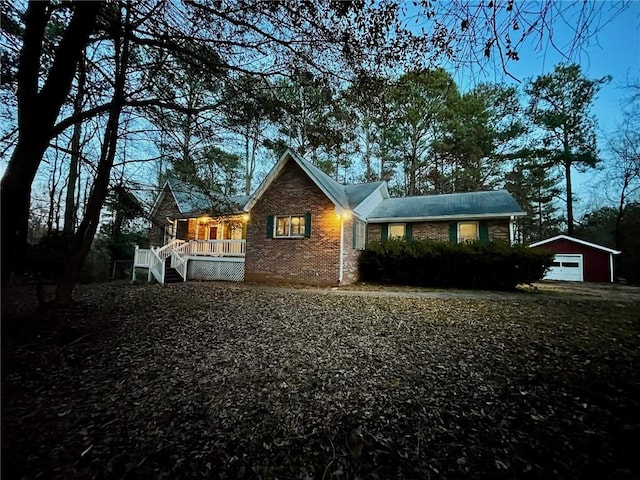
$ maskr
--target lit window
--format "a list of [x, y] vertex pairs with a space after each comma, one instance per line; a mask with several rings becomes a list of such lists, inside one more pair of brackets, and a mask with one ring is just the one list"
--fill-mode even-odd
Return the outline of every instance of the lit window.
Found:
[[402, 223], [398, 223], [400, 224], [389, 224], [388, 231], [388, 236], [390, 239], [393, 238], [405, 238], [406, 224]]
[[363, 250], [366, 245], [366, 223], [358, 219], [354, 219], [354, 248], [359, 250]]
[[305, 233], [305, 215], [301, 215], [297, 216], [275, 216], [275, 237], [304, 237]]
[[458, 225], [458, 243], [464, 243], [477, 241], [479, 238], [479, 231], [477, 222], [468, 222], [464, 223], [460, 222]]

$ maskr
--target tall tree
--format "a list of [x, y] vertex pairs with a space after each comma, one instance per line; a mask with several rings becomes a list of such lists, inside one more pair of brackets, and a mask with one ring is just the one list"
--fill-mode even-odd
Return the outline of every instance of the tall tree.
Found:
[[69, 256], [56, 289], [56, 302], [60, 304], [71, 304], [73, 290], [78, 279], [82, 265], [86, 256], [89, 251], [99, 225], [100, 213], [108, 193], [109, 182], [116, 154], [120, 123], [120, 117], [125, 104], [127, 76], [130, 63], [131, 47], [130, 40], [132, 13], [131, 4], [128, 0], [123, 13], [117, 4], [111, 9], [105, 20], [111, 23], [109, 30], [112, 34], [114, 65], [113, 95], [112, 102], [113, 106], [110, 110], [105, 128], [100, 157], [98, 161], [94, 183], [86, 205], [83, 218], [75, 234], [69, 250]]
[[526, 132], [521, 116], [518, 96], [515, 88], [502, 85], [481, 84], [472, 90], [461, 95], [450, 102], [439, 135], [432, 144], [434, 152], [434, 167], [431, 175], [435, 190], [442, 193], [486, 190], [495, 188], [501, 182], [506, 161], [519, 155], [521, 139]]
[[599, 160], [596, 145], [596, 121], [590, 111], [595, 96], [602, 86], [610, 80], [609, 76], [598, 79], [589, 79], [584, 76], [579, 65], [565, 65], [561, 64], [556, 66], [553, 73], [544, 75], [529, 81], [526, 87], [526, 93], [530, 95], [528, 113], [533, 123], [543, 131], [542, 148], [548, 166], [560, 166], [564, 171], [566, 195], [567, 231], [570, 236], [574, 234], [574, 225], [572, 175], [572, 168], [594, 168]]
[[[71, 235], [75, 229], [76, 213], [77, 209], [76, 204], [76, 191], [79, 175], [79, 167], [81, 151], [82, 122], [79, 120], [74, 124], [71, 142], [70, 162], [68, 172], [64, 214], [64, 225], [63, 229], [65, 234]], [[82, 112], [85, 92], [86, 76], [86, 48], [82, 53], [79, 63], [77, 86], [73, 103], [73, 113], [77, 116]]]
[[622, 226], [627, 206], [631, 203], [640, 201], [640, 85], [631, 85], [633, 93], [623, 107], [623, 117], [614, 134], [607, 139], [608, 151], [610, 157], [606, 167], [604, 181], [610, 186], [606, 190], [612, 196], [608, 199], [615, 203], [617, 209], [615, 227], [615, 245], [619, 250], [622, 245]]
[[558, 213], [557, 201], [561, 192], [558, 186], [559, 178], [551, 174], [550, 170], [530, 159], [520, 159], [515, 162], [510, 172], [505, 175], [505, 188], [510, 192], [521, 207], [527, 212], [527, 216], [518, 219], [516, 224], [517, 228], [517, 236], [520, 242], [529, 243], [547, 238], [559, 232], [562, 222], [561, 218]]
[[71, 18], [59, 42], [46, 76], [42, 77], [42, 55], [48, 23], [55, 5], [51, 2], [33, 2], [29, 3], [25, 16], [25, 26], [17, 73], [18, 140], [1, 181], [0, 203], [2, 207], [1, 226], [2, 274], [5, 279], [22, 256], [26, 240], [31, 190], [31, 185], [49, 142], [54, 135], [53, 131], [56, 120], [71, 88], [77, 64], [95, 26], [102, 3], [86, 1], [75, 4]]
[[389, 94], [389, 99], [391, 107], [391, 117], [387, 128], [394, 131], [393, 137], [396, 142], [394, 148], [402, 159], [405, 182], [405, 194], [410, 196], [422, 193], [422, 189], [418, 183], [421, 174], [430, 167], [428, 153], [437, 131], [439, 124], [443, 121], [449, 104], [459, 95], [456, 84], [450, 75], [443, 69], [439, 68], [432, 70], [411, 72], [402, 76], [394, 83]]
[[276, 106], [271, 83], [261, 77], [256, 75], [241, 75], [226, 84], [224, 108], [227, 127], [242, 139], [244, 163], [244, 185], [243, 190], [246, 195], [251, 194], [254, 176], [256, 171], [258, 152], [264, 140], [265, 132], [269, 124], [276, 114]]
[[387, 78], [362, 73], [353, 81], [345, 93], [345, 98], [348, 103], [350, 110], [355, 117], [356, 136], [364, 168], [363, 180], [367, 182], [380, 180], [382, 172], [374, 166], [376, 158], [380, 158], [380, 150], [382, 138], [382, 132], [385, 126], [384, 113], [386, 109], [386, 97], [388, 86]]

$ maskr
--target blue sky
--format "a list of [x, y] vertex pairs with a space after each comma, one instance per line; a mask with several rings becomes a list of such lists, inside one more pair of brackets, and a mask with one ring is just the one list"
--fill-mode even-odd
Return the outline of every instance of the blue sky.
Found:
[[[626, 87], [631, 83], [640, 84], [640, 1], [630, 1], [625, 10], [614, 16], [616, 5], [612, 2], [597, 2], [597, 6], [602, 6], [602, 15], [599, 19], [599, 31], [568, 59], [550, 46], [540, 49], [532, 41], [520, 48], [520, 60], [507, 65], [510, 74], [522, 81], [552, 72], [555, 65], [561, 62], [570, 63], [578, 63], [588, 78], [599, 78], [609, 75], [613, 78], [610, 83], [604, 85], [594, 101], [592, 112], [598, 120], [598, 142], [602, 158], [607, 159], [605, 138], [614, 131], [623, 119], [622, 110], [631, 93]], [[607, 196], [615, 198], [615, 193], [603, 191], [602, 186], [595, 187], [601, 176], [599, 172], [591, 170], [586, 173], [574, 173], [574, 190], [578, 199], [575, 206], [576, 212], [579, 216], [589, 209], [608, 203]], [[467, 71], [459, 71], [455, 79], [460, 82], [478, 80], [516, 84], [514, 80], [502, 74], [499, 65], [487, 68], [484, 75]], [[571, 26], [557, 23], [554, 30], [554, 39], [560, 50], [568, 51], [568, 46], [573, 36]]]

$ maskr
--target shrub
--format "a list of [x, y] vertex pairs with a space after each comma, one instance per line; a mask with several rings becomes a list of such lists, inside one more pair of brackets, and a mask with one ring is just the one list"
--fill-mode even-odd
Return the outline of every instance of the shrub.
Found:
[[395, 284], [437, 287], [450, 287], [470, 289], [487, 289], [512, 290], [519, 284], [531, 283], [541, 279], [553, 260], [553, 254], [533, 250], [521, 245], [512, 246], [505, 242], [472, 243], [466, 244], [450, 244], [428, 240], [407, 240], [394, 239], [369, 243], [358, 259], [361, 280]]

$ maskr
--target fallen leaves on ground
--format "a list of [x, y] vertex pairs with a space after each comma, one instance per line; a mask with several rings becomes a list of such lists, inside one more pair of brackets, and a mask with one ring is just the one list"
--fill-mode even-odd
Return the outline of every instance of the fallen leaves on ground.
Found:
[[[640, 304], [632, 302], [581, 301], [533, 296], [529, 299], [394, 298], [271, 289], [222, 283], [147, 286], [105, 285], [80, 287], [77, 306], [59, 313], [76, 328], [71, 334], [41, 332], [18, 340], [3, 337], [3, 467], [6, 478], [501, 478], [637, 478], [640, 474], [636, 449], [640, 441]], [[3, 320], [44, 321], [36, 312], [9, 311], [3, 305]]]

